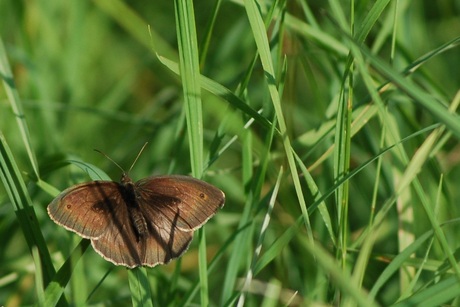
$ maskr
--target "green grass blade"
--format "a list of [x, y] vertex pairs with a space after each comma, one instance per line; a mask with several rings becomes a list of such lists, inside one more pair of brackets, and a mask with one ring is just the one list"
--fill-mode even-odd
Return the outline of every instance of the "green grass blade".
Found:
[[15, 213], [30, 250], [37, 248], [41, 264], [45, 287], [49, 283], [55, 273], [48, 250], [35, 213], [32, 201], [30, 197], [23, 179], [6, 140], [0, 131], [0, 177], [2, 181]]
[[397, 307], [424, 306], [430, 307], [431, 306], [439, 306], [443, 305], [460, 296], [460, 285], [456, 277], [450, 277], [445, 279], [426, 289], [419, 291], [408, 299], [402, 301], [390, 306]]
[[133, 306], [137, 307], [146, 306], [146, 307], [153, 306], [152, 298], [152, 294], [150, 288], [150, 286], [147, 274], [147, 269], [142, 267], [128, 270], [128, 278], [131, 294], [132, 302]]
[[344, 296], [353, 301], [359, 306], [378, 306], [375, 301], [359, 288], [354, 284], [350, 282], [351, 277], [340, 267], [338, 265], [334, 258], [329, 255], [318, 243], [314, 247], [306, 240], [306, 246], [309, 252], [315, 255], [318, 265], [328, 273], [334, 284], [336, 284], [341, 291]]
[[52, 280], [46, 288], [45, 293], [45, 297], [44, 306], [56, 306], [59, 301], [63, 299], [63, 294], [66, 287], [72, 277], [72, 274], [76, 264], [82, 255], [86, 250], [90, 244], [90, 240], [84, 240], [82, 239], [65, 262], [54, 276]]
[[306, 204], [302, 190], [294, 157], [292, 151], [291, 142], [289, 138], [282, 108], [281, 107], [281, 99], [276, 85], [275, 74], [268, 41], [266, 34], [265, 25], [260, 15], [259, 9], [254, 1], [249, 0], [245, 2], [245, 6], [253, 34], [260, 56], [261, 61], [267, 81], [270, 94], [275, 111], [285, 152], [288, 162], [295, 189], [307, 230], [308, 237], [312, 240], [312, 232]]
[[275, 204], [276, 198], [278, 194], [280, 184], [283, 172], [281, 168], [269, 202], [268, 208], [266, 213], [259, 233], [258, 240], [254, 253], [252, 260], [251, 266], [248, 271], [242, 288], [242, 292], [238, 300], [237, 307], [244, 307], [245, 297], [246, 293], [245, 293], [248, 289], [254, 276], [254, 268], [257, 261], [260, 255], [265, 234], [269, 225], [273, 208]]
[[[125, 3], [119, 0], [95, 0], [96, 5], [98, 5], [100, 9], [106, 13], [119, 23], [119, 24], [145, 47], [149, 49], [153, 47], [155, 52], [176, 59], [177, 57], [177, 53], [162, 36], [162, 35], [150, 28], [150, 32], [147, 31], [147, 22], [142, 19], [139, 14], [135, 12]], [[149, 37], [148, 33], [150, 33], [150, 41]]]
[[[366, 59], [370, 61], [374, 68], [387, 78], [402, 91], [412, 98], [416, 104], [418, 104], [428, 111], [441, 123], [445, 125], [460, 139], [460, 121], [458, 116], [447, 111], [447, 109], [443, 103], [437, 100], [431, 95], [408, 79], [404, 77], [401, 73], [397, 71], [388, 64], [372, 54], [368, 49], [362, 46], [359, 46], [360, 51], [365, 55]], [[452, 48], [453, 45], [458, 46], [458, 42], [460, 42], [460, 38], [456, 38], [454, 42], [450, 43], [448, 48]], [[349, 39], [351, 43], [356, 44], [352, 39], [345, 35], [345, 37]]]
[[[250, 106], [244, 101], [227, 88], [213, 80], [201, 75], [200, 78], [200, 83], [203, 88], [204, 89], [226, 101], [231, 105], [236, 108], [240, 110], [245, 114], [255, 119], [259, 124], [268, 129], [272, 126], [272, 123], [262, 116], [254, 109]], [[173, 72], [180, 76], [178, 64], [162, 56], [158, 56], [159, 60], [167, 67]]]
[[23, 107], [15, 84], [13, 75], [9, 64], [4, 46], [3, 41], [0, 36], [0, 76], [2, 79], [4, 87], [19, 129], [27, 154], [36, 178], [40, 178], [38, 164], [34, 152], [32, 148], [30, 134], [27, 122], [24, 113]]
[[[186, 114], [187, 128], [190, 151], [192, 174], [199, 179], [203, 176], [203, 121], [199, 61], [199, 56], [194, 15], [193, 2], [185, 0], [175, 0], [176, 25], [179, 53], [179, 61]], [[206, 243], [204, 229], [198, 231], [200, 240], [199, 247], [199, 265], [201, 304], [203, 306], [208, 306], [209, 300], [207, 272]]]

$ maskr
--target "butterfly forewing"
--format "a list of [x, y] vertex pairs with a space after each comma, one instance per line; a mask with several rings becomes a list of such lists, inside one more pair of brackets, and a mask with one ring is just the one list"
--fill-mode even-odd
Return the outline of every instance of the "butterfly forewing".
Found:
[[80, 184], [67, 189], [58, 195], [51, 203], [48, 207], [48, 214], [55, 222], [69, 230], [73, 231], [86, 238], [96, 238], [106, 231], [111, 219], [111, 213], [120, 201], [119, 183], [108, 181], [95, 181], [88, 183]]
[[[161, 215], [168, 219], [176, 227], [184, 231], [193, 231], [200, 227], [224, 205], [225, 197], [224, 193], [215, 187], [207, 183], [188, 176], [163, 176], [159, 177], [151, 177], [140, 180], [136, 184], [136, 189], [146, 215], [150, 216], [159, 211]], [[156, 220], [150, 218], [148, 220]]]

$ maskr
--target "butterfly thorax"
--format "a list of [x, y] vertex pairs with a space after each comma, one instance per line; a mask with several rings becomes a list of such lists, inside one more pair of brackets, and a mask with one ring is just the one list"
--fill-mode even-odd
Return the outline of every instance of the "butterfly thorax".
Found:
[[139, 239], [147, 235], [148, 231], [147, 227], [147, 223], [142, 212], [140, 207], [138, 195], [136, 193], [134, 184], [131, 178], [124, 172], [121, 179], [122, 190], [122, 194], [126, 204], [132, 225]]

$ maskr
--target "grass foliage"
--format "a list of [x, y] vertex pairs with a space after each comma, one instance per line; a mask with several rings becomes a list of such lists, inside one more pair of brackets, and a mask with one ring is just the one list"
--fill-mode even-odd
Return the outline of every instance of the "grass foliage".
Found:
[[[460, 6], [455, 0], [435, 1], [284, 1], [123, 1], [117, 0], [72, 1], [42, 0], [22, 1], [0, 0], [0, 75], [3, 81], [0, 97], [0, 305], [155, 306], [415, 306], [460, 305], [459, 231], [460, 123], [457, 110], [460, 99], [460, 35]], [[145, 141], [149, 143], [130, 175], [135, 179], [161, 174], [190, 174], [214, 184], [226, 193], [226, 206], [197, 233], [187, 254], [165, 266], [129, 270], [107, 263], [89, 247], [89, 242], [54, 224], [47, 215], [46, 206], [62, 190], [74, 184], [100, 178], [118, 180], [121, 171], [95, 149], [103, 151], [127, 170]]]

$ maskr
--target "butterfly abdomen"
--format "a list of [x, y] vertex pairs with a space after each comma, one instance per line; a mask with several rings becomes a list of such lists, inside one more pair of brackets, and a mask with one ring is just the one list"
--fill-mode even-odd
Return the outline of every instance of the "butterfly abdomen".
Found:
[[131, 208], [130, 213], [131, 219], [133, 223], [135, 229], [140, 238], [144, 236], [148, 233], [147, 223], [142, 213], [139, 209], [140, 208]]
[[143, 237], [147, 236], [148, 232], [147, 223], [144, 216], [141, 211], [139, 207], [138, 198], [134, 189], [134, 185], [129, 177], [128, 178], [125, 174], [122, 178], [122, 186], [121, 193], [124, 200], [128, 207], [128, 212], [135, 231], [139, 239]]

